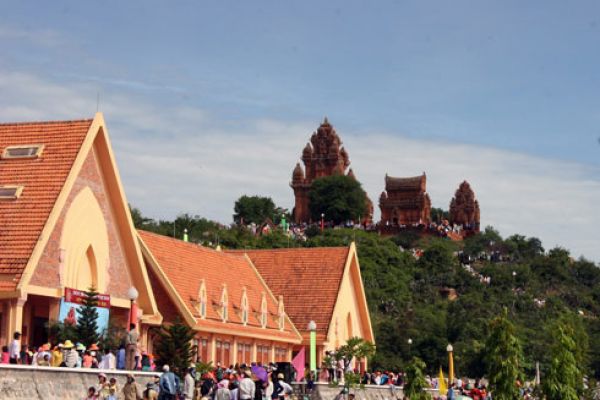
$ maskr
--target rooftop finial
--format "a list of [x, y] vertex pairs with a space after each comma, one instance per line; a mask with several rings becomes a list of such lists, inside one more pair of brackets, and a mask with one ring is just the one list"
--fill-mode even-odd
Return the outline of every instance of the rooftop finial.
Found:
[[329, 125], [329, 122], [327, 116], [324, 117], [323, 125]]

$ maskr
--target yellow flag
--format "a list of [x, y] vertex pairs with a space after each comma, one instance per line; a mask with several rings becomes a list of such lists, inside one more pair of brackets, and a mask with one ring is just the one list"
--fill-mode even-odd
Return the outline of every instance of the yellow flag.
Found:
[[439, 395], [441, 396], [445, 396], [447, 392], [447, 386], [444, 377], [443, 371], [441, 365], [440, 368], [438, 380], [438, 387]]

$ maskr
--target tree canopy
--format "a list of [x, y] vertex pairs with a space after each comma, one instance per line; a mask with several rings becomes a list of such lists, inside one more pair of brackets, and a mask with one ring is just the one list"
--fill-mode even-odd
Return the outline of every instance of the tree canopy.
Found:
[[485, 360], [487, 367], [487, 377], [489, 380], [490, 388], [495, 399], [504, 400], [518, 400], [520, 397], [519, 392], [519, 388], [515, 382], [519, 381], [523, 382], [522, 375], [522, 359], [523, 357], [520, 342], [516, 336], [514, 326], [508, 318], [506, 307], [501, 314], [490, 322], [490, 333], [487, 339], [485, 349], [486, 351]]
[[173, 372], [183, 377], [183, 376], [191, 364], [193, 357], [197, 350], [196, 348], [192, 346], [192, 341], [195, 335], [194, 330], [178, 319], [173, 324], [166, 326], [162, 326], [158, 332], [159, 336], [158, 342], [155, 348], [156, 358], [156, 363], [159, 368], [166, 364], [170, 366]]
[[97, 309], [98, 301], [97, 299], [98, 293], [94, 287], [90, 287], [85, 293], [85, 298], [83, 306], [77, 310], [77, 319], [76, 330], [79, 341], [88, 347], [93, 343], [97, 343], [100, 337], [98, 330], [97, 320], [99, 316]]
[[[322, 234], [319, 229], [305, 240], [295, 240], [276, 230], [269, 235], [255, 236], [246, 227], [222, 225], [197, 216], [182, 214], [173, 221], [146, 221], [141, 228], [172, 236], [174, 225], [179, 238], [184, 228], [188, 229], [191, 241], [209, 246], [219, 244], [225, 248], [236, 249], [330, 246], [347, 246], [354, 240], [359, 255], [361, 272], [377, 346], [375, 355], [370, 359], [370, 367], [392, 370], [404, 369], [414, 355], [424, 360], [428, 374], [436, 374], [439, 366], [447, 365], [446, 345], [453, 343], [456, 376], [481, 377], [485, 371], [486, 353], [486, 338], [489, 332], [488, 322], [502, 313], [505, 307], [523, 351], [522, 369], [529, 380], [534, 378], [536, 361], [540, 362], [543, 376], [551, 366], [550, 349], [555, 341], [548, 333], [555, 321], [565, 315], [577, 323], [577, 358], [583, 360], [583, 373], [600, 377], [600, 267], [587, 259], [573, 259], [566, 250], [558, 248], [544, 251], [538, 238], [509, 237], [505, 239], [491, 227], [461, 242], [429, 237], [386, 237], [356, 229], [326, 229]], [[420, 249], [422, 255], [418, 260], [410, 249]], [[471, 257], [461, 262], [460, 252]], [[579, 346], [586, 337], [590, 346]], [[407, 341], [410, 337], [413, 341], [409, 352]], [[502, 257], [492, 258], [495, 253]]]
[[276, 205], [270, 197], [252, 196], [243, 195], [235, 202], [233, 219], [236, 224], [247, 224], [254, 223], [258, 225], [263, 223], [267, 218], [274, 219], [276, 212]]
[[312, 218], [315, 221], [319, 221], [323, 213], [326, 221], [331, 221], [338, 224], [351, 220], [358, 221], [360, 217], [365, 217], [367, 212], [366, 193], [362, 188], [360, 183], [351, 177], [343, 175], [334, 175], [314, 180], [309, 191], [309, 205]]

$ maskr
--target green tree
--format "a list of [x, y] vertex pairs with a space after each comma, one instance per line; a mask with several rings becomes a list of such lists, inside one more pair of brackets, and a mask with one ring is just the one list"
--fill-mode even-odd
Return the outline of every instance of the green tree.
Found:
[[93, 343], [97, 343], [100, 336], [98, 332], [98, 327], [97, 322], [98, 316], [98, 312], [96, 308], [98, 304], [98, 300], [97, 299], [98, 293], [92, 285], [85, 293], [85, 299], [82, 307], [76, 310], [78, 315], [76, 328], [78, 341], [88, 347]]
[[118, 324], [115, 324], [114, 321], [110, 320], [108, 326], [104, 331], [100, 340], [100, 346], [104, 349], [110, 349], [114, 350], [118, 349], [121, 344], [125, 344], [126, 338], [128, 333], [126, 329]]
[[515, 333], [515, 328], [512, 322], [508, 318], [508, 313], [505, 307], [501, 314], [492, 320], [489, 325], [490, 333], [486, 342], [486, 353], [487, 375], [490, 385], [490, 389], [494, 398], [498, 400], [515, 400], [519, 399], [519, 390], [516, 383], [522, 376], [522, 352], [520, 343]]
[[144, 217], [142, 214], [141, 210], [137, 208], [130, 205], [129, 206], [130, 212], [134, 226], [138, 229], [143, 229], [147, 228], [147, 226], [155, 223], [155, 221], [150, 218]]
[[360, 217], [366, 216], [367, 209], [366, 194], [359, 182], [352, 178], [344, 175], [334, 175], [314, 180], [309, 191], [310, 209], [313, 220], [319, 221], [323, 213], [326, 221], [332, 221], [337, 224], [350, 220], [358, 221]]
[[156, 356], [156, 364], [159, 368], [166, 364], [170, 366], [171, 370], [177, 374], [183, 376], [191, 363], [196, 350], [191, 344], [194, 337], [194, 331], [178, 318], [173, 324], [166, 326], [162, 326], [158, 333], [159, 336], [155, 350]]
[[277, 213], [276, 207], [273, 201], [270, 197], [252, 196], [243, 195], [235, 202], [233, 219], [235, 223], [244, 225], [252, 223], [259, 224], [263, 223], [268, 218], [274, 219]]
[[354, 358], [358, 361], [374, 356], [375, 350], [375, 345], [359, 337], [352, 337], [347, 340], [346, 345], [340, 346], [335, 353], [336, 360], [344, 360], [344, 371], [346, 371]]
[[431, 399], [431, 394], [425, 391], [427, 387], [427, 382], [424, 375], [424, 371], [427, 365], [419, 358], [415, 356], [406, 367], [406, 382], [404, 386], [404, 394], [411, 400], [426, 400]]
[[543, 389], [548, 400], [576, 400], [579, 398], [578, 393], [582, 385], [582, 373], [578, 366], [576, 358], [576, 346], [573, 328], [567, 324], [559, 323], [552, 331], [552, 335], [554, 343], [551, 349], [551, 362], [550, 367], [544, 379]]
[[75, 325], [70, 324], [66, 324], [60, 321], [50, 321], [47, 323], [48, 333], [48, 338], [51, 343], [61, 343], [67, 340], [74, 340], [78, 337], [77, 333], [77, 329]]
[[432, 222], [441, 223], [442, 221], [446, 219], [446, 220], [449, 219], [449, 211], [438, 208], [432, 207], [430, 213]]

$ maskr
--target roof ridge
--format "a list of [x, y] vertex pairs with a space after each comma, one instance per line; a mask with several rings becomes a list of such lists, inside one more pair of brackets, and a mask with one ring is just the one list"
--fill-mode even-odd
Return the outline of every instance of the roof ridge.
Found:
[[342, 249], [346, 250], [349, 249], [351, 245], [345, 246], [330, 246], [308, 247], [304, 247], [284, 248], [262, 249], [236, 249], [226, 250], [226, 252], [264, 252], [271, 251], [275, 252], [294, 251], [307, 251], [312, 250], [329, 249], [327, 250], [334, 249]]
[[87, 118], [85, 119], [62, 120], [39, 121], [17, 122], [0, 122], [0, 126], [12, 126], [33, 125], [48, 124], [48, 125], [52, 124], [71, 123], [88, 122], [92, 122], [94, 118]]
[[237, 259], [243, 259], [243, 257], [229, 253], [229, 251], [219, 251], [215, 249], [192, 242], [186, 242], [180, 239], [145, 230], [136, 228], [137, 232], [142, 232], [162, 239], [174, 242], [181, 245], [186, 246], [192, 249], [213, 253], [219, 255], [223, 255], [229, 257], [233, 257]]

